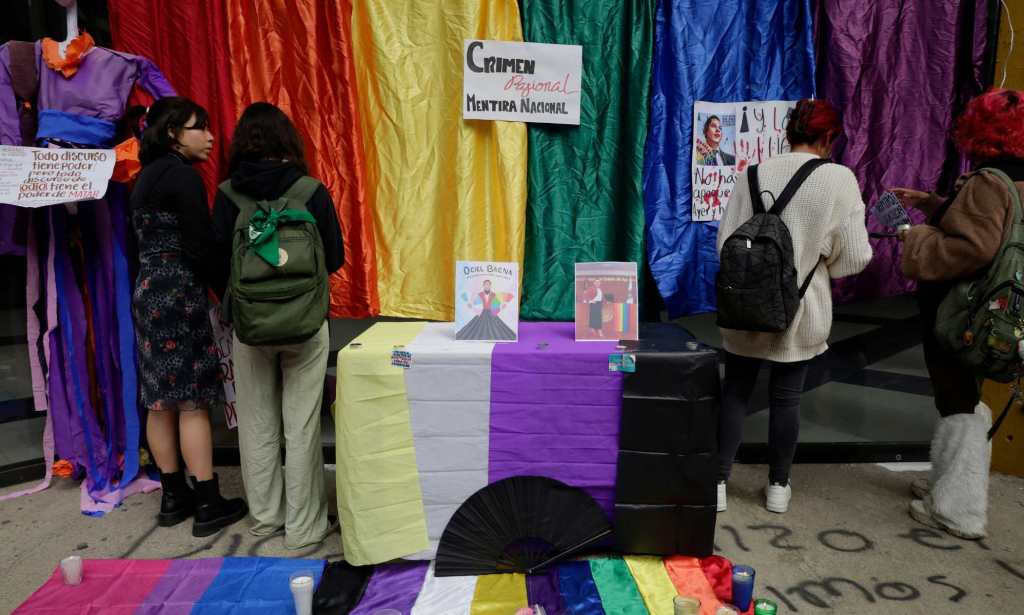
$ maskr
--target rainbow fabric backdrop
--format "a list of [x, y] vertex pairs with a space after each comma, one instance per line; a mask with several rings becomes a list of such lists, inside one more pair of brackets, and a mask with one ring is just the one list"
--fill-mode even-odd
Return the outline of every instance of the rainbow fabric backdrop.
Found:
[[[355, 615], [371, 615], [381, 609], [394, 609], [405, 615], [512, 615], [521, 607], [539, 604], [550, 614], [593, 615], [671, 615], [674, 595], [696, 596], [702, 603], [701, 615], [713, 615], [722, 603], [716, 593], [727, 595], [732, 589], [728, 582], [731, 566], [724, 558], [714, 557], [702, 562], [694, 558], [629, 556], [566, 562], [538, 575], [505, 574], [476, 577], [435, 577], [429, 562], [376, 565], [358, 602], [348, 613]], [[244, 557], [185, 560], [86, 560], [82, 585], [64, 586], [58, 566], [48, 581], [14, 612], [18, 614], [42, 614], [83, 615], [90, 613], [129, 615], [239, 614], [278, 615], [293, 612], [288, 579], [296, 572], [311, 572], [318, 583], [326, 562], [313, 560]]]

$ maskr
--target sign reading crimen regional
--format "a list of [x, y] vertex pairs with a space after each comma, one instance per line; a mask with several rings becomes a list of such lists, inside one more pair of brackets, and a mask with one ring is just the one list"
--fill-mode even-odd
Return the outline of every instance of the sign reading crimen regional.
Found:
[[582, 75], [582, 46], [478, 40], [465, 40], [464, 50], [463, 119], [474, 119], [579, 125]]

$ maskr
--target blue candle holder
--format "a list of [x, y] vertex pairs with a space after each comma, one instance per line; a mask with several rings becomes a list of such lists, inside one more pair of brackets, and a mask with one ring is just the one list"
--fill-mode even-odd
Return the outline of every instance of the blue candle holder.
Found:
[[732, 580], [733, 584], [732, 603], [742, 612], [746, 612], [749, 608], [752, 600], [755, 577], [755, 571], [753, 567], [742, 565], [733, 566]]

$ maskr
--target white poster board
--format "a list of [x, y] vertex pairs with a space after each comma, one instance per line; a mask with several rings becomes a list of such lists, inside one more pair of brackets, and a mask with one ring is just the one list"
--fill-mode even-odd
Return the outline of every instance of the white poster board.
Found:
[[15, 146], [0, 146], [0, 203], [32, 208], [65, 203], [99, 199], [105, 195], [116, 160], [116, 153], [112, 150], [70, 149], [51, 149]]
[[495, 262], [457, 261], [455, 275], [455, 338], [460, 341], [515, 342], [518, 337], [519, 302], [519, 277], [518, 262]]
[[777, 154], [788, 152], [790, 148], [784, 131], [790, 114], [796, 105], [796, 101], [756, 101], [733, 103], [713, 103], [697, 101], [694, 106], [692, 174], [692, 221], [719, 221], [734, 188], [737, 174], [745, 170], [749, 165], [758, 164]]
[[579, 125], [582, 82], [582, 46], [479, 40], [465, 40], [463, 57], [464, 73], [462, 108], [464, 119], [517, 121], [539, 123]]

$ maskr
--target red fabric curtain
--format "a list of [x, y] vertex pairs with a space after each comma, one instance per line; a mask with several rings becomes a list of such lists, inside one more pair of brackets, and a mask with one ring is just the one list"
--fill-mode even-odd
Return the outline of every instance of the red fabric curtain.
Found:
[[217, 144], [209, 163], [198, 166], [211, 193], [225, 176], [228, 145], [238, 116], [250, 102], [267, 101], [276, 104], [293, 118], [304, 139], [311, 173], [328, 187], [337, 207], [345, 242], [345, 266], [331, 278], [331, 317], [359, 318], [378, 315], [377, 272], [373, 232], [366, 200], [361, 135], [357, 118], [351, 45], [351, 0], [330, 3], [308, 0], [274, 3], [257, 0], [225, 0], [212, 2], [201, 0], [109, 0], [110, 23], [115, 48], [148, 57], [158, 65], [181, 95], [190, 97], [208, 109]]
[[304, 138], [310, 172], [328, 187], [337, 207], [345, 242], [345, 265], [331, 280], [331, 316], [336, 317], [363, 317], [378, 314], [377, 273], [372, 224], [365, 196], [365, 166], [357, 112], [351, 42], [351, 1], [293, 0], [287, 3], [275, 3], [258, 0], [227, 0], [227, 7], [235, 111], [239, 115], [248, 104], [258, 101], [268, 101], [278, 106], [292, 118]]
[[191, 98], [208, 110], [216, 143], [209, 161], [196, 167], [206, 183], [211, 198], [225, 171], [229, 139], [236, 119], [230, 72], [226, 6], [223, 2], [210, 2], [203, 0], [177, 0], [170, 2], [159, 0], [108, 0], [111, 33], [115, 49], [147, 57], [154, 61], [180, 95]]

